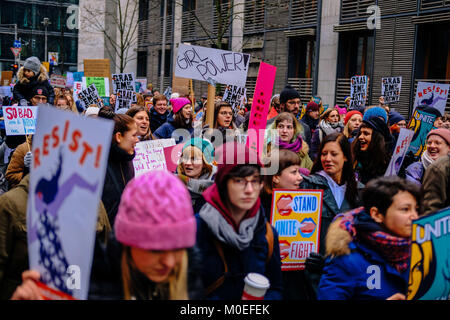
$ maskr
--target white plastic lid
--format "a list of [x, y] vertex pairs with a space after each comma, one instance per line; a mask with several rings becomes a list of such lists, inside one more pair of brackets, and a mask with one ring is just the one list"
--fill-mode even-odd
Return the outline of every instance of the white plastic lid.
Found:
[[263, 275], [256, 273], [249, 273], [244, 280], [245, 282], [246, 283], [251, 286], [260, 289], [267, 289], [270, 287], [270, 283], [268, 279]]

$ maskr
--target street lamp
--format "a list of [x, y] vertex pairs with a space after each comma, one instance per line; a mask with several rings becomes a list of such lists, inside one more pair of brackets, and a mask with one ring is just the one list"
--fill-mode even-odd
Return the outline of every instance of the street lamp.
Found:
[[47, 28], [51, 23], [49, 19], [50, 18], [45, 17], [41, 23], [44, 25], [45, 29], [45, 52], [44, 61], [47, 61], [48, 57], [47, 59]]

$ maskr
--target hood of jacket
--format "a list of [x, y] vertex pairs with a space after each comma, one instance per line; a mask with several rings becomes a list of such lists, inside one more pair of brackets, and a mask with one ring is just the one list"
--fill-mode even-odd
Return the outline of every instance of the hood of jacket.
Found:
[[39, 74], [34, 76], [30, 79], [26, 78], [24, 75], [24, 67], [21, 67], [17, 73], [18, 82], [22, 84], [28, 84], [35, 81], [41, 83], [45, 81], [49, 80], [48, 74], [46, 68], [42, 65], [41, 64]]
[[343, 229], [339, 226], [340, 220], [343, 218], [338, 218], [334, 221], [333, 221], [329, 227], [326, 237], [326, 254], [334, 257], [346, 255], [350, 254], [351, 250], [349, 245], [352, 241], [352, 237], [349, 232]]

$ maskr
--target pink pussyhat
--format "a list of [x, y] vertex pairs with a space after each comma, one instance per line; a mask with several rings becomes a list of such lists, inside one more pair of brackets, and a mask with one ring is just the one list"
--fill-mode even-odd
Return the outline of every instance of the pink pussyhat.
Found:
[[191, 104], [191, 102], [188, 98], [182, 97], [180, 98], [176, 98], [170, 99], [170, 102], [172, 106], [173, 112], [175, 114], [185, 106], [185, 105], [190, 104]]
[[180, 179], [167, 171], [158, 170], [146, 173], [131, 180], [127, 185], [122, 195], [114, 225], [117, 240], [123, 244], [147, 250], [172, 250], [186, 248], [194, 246], [196, 239], [196, 221], [194, 216], [190, 194]]
[[335, 107], [338, 111], [339, 115], [343, 115], [347, 114], [347, 109], [345, 107], [341, 108], [337, 105], [335, 105]]

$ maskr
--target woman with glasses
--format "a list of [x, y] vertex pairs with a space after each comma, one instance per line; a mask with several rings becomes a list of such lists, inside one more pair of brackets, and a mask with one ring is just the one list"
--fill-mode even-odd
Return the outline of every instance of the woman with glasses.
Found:
[[[205, 138], [209, 140], [217, 146], [226, 142], [235, 141], [239, 131], [236, 126], [234, 122], [234, 112], [231, 105], [227, 102], [223, 101], [217, 101], [214, 106], [214, 115], [213, 128], [210, 128], [209, 125], [204, 125], [203, 130], [203, 134]], [[206, 120], [206, 114], [205, 112], [203, 122], [207, 121]], [[217, 140], [220, 136], [221, 139]]]
[[282, 284], [280, 255], [277, 231], [267, 221], [261, 205], [259, 196], [263, 185], [260, 173], [261, 165], [256, 154], [244, 145], [236, 142], [229, 142], [216, 149], [216, 161], [218, 165], [218, 172], [215, 178], [215, 183], [202, 194], [206, 203], [201, 209], [197, 217], [197, 243], [202, 256], [202, 268], [201, 273], [207, 299], [234, 300], [240, 300], [244, 289], [244, 279], [248, 273], [258, 273], [267, 277], [270, 282], [270, 286], [265, 295], [264, 299], [281, 299]]

